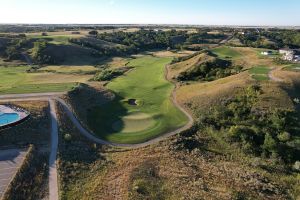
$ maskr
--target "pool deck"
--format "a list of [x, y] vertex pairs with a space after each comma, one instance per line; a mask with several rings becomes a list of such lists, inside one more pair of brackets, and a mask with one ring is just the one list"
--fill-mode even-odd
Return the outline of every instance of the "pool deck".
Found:
[[[27, 112], [17, 108], [15, 109], [11, 107], [4, 105], [0, 105], [0, 115], [3, 114], [15, 113], [19, 115], [19, 119], [17, 121], [11, 122], [13, 123], [17, 123], [15, 122], [21, 121], [29, 116], [29, 112], [28, 114]], [[8, 125], [12, 123], [10, 123], [8, 124], [0, 125], [0, 128]]]
[[12, 108], [9, 107], [4, 105], [0, 105], [0, 113], [15, 113], [19, 114], [20, 118], [21, 119], [22, 119], [28, 115], [26, 112], [17, 111], [12, 109]]
[[11, 181], [14, 177], [19, 168], [22, 164], [27, 153], [27, 149], [7, 149], [5, 150], [0, 150], [0, 199], [1, 199], [3, 195]]

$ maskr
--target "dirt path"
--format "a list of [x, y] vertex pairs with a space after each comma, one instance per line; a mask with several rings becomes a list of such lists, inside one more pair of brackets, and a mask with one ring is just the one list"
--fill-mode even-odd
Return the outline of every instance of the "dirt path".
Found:
[[281, 70], [280, 68], [272, 68], [272, 69], [268, 74], [269, 79], [275, 82], [283, 82], [283, 79], [282, 79], [275, 77], [273, 73], [276, 71]]

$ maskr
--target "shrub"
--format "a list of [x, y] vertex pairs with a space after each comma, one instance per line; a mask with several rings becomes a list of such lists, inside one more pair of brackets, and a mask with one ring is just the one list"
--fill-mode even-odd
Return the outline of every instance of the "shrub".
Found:
[[64, 138], [66, 141], [71, 141], [72, 137], [70, 134], [66, 134], [65, 133]]
[[277, 137], [279, 140], [279, 141], [284, 142], [288, 142], [291, 138], [290, 133], [289, 133], [285, 131], [285, 132], [280, 133]]
[[293, 167], [295, 170], [300, 171], [300, 161], [296, 161]]

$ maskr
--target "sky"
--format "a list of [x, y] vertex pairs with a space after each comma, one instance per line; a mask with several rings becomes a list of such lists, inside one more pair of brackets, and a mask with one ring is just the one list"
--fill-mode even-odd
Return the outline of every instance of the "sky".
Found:
[[180, 24], [203, 25], [252, 25], [289, 26], [300, 26], [300, 0], [0, 0], [0, 23], [32, 23], [55, 24], [151, 24]]

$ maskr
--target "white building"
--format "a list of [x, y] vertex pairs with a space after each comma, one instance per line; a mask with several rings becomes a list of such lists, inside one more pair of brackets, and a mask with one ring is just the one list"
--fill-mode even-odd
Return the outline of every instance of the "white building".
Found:
[[279, 54], [294, 54], [294, 50], [288, 49], [280, 49], [279, 52]]
[[283, 60], [292, 61], [299, 62], [300, 60], [300, 56], [298, 55], [296, 55], [297, 50], [296, 52], [296, 50], [288, 49], [280, 49], [279, 52], [281, 54], [283, 54]]
[[293, 61], [294, 59], [294, 53], [288, 53], [284, 55], [283, 58], [285, 60], [289, 61]]

